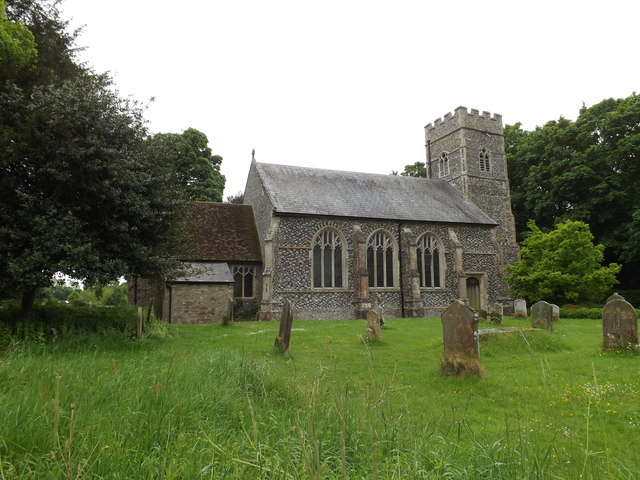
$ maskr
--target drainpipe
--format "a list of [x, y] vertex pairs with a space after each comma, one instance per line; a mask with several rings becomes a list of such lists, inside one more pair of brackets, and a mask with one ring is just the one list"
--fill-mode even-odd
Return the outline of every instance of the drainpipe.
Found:
[[403, 259], [402, 252], [403, 254], [402, 245], [402, 224], [398, 222], [398, 243], [399, 247], [398, 251], [399, 269], [399, 278], [401, 310], [401, 317], [405, 319], [405, 307], [403, 275]]
[[427, 170], [428, 178], [432, 179], [432, 174], [431, 153], [431, 140], [427, 140]]

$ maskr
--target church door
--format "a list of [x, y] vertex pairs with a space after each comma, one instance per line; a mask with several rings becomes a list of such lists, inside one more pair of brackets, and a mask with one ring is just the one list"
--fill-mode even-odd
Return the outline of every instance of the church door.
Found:
[[473, 309], [477, 311], [481, 308], [480, 295], [480, 283], [478, 279], [474, 277], [470, 277], [466, 279], [467, 297], [470, 305]]

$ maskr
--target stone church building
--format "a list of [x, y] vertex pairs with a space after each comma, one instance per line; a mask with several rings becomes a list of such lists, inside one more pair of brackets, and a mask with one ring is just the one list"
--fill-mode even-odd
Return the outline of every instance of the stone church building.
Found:
[[[244, 193], [244, 204], [251, 207], [255, 224], [254, 254], [250, 260], [236, 259], [236, 265], [249, 266], [241, 278], [232, 272], [236, 296], [259, 304], [258, 319], [277, 318], [284, 302], [290, 299], [299, 319], [343, 319], [362, 318], [370, 308], [373, 293], [379, 295], [386, 317], [417, 317], [438, 315], [456, 298], [466, 298], [472, 307], [486, 309], [490, 303], [502, 303], [507, 313], [512, 307], [503, 277], [505, 266], [519, 259], [511, 206], [501, 116], [460, 107], [425, 127], [428, 178], [420, 178], [297, 167], [252, 161]], [[240, 282], [251, 285], [249, 297], [239, 286]], [[213, 321], [205, 319], [175, 318], [171, 321]]]

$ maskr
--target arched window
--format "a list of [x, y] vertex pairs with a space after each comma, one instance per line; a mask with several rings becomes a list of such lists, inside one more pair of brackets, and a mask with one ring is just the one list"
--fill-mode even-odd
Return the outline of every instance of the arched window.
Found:
[[343, 239], [337, 231], [327, 228], [319, 232], [315, 237], [312, 244], [312, 280], [314, 288], [342, 288], [346, 281], [345, 277], [346, 271], [346, 249]]
[[397, 262], [397, 255], [394, 243], [390, 235], [383, 231], [378, 231], [371, 235], [367, 244], [367, 261], [369, 281], [369, 286], [382, 288], [395, 286], [395, 266]]
[[255, 273], [255, 268], [252, 266], [233, 266], [234, 286], [234, 298], [254, 298], [253, 285]]
[[449, 161], [448, 155], [445, 151], [440, 154], [438, 166], [439, 164], [439, 177], [447, 176], [450, 172]]
[[443, 250], [437, 238], [429, 234], [424, 234], [418, 239], [417, 246], [417, 262], [421, 288], [437, 288], [442, 287], [444, 270], [444, 259]]
[[485, 172], [489, 172], [490, 170], [490, 154], [489, 150], [485, 147], [481, 147], [479, 151], [479, 167], [480, 171]]

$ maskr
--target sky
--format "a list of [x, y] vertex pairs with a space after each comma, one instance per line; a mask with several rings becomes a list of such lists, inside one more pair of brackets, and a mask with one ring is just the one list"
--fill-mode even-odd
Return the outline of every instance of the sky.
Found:
[[64, 0], [61, 7], [72, 28], [84, 27], [76, 43], [85, 49], [79, 57], [99, 72], [110, 72], [121, 95], [147, 103], [146, 117], [152, 133], [180, 133], [191, 126], [206, 134], [214, 154], [223, 156], [221, 169], [226, 177], [225, 197], [244, 190], [253, 148], [258, 162], [386, 174], [425, 159], [424, 126], [460, 106], [502, 114], [505, 125], [520, 122], [527, 131], [561, 117], [575, 119], [583, 105], [591, 106], [607, 98], [624, 98], [640, 90], [639, 32], [640, 4], [637, 0], [580, 1], [568, 0], [458, 0], [454, 1], [410, 0], [381, 1], [375, 0], [180, 0]]

